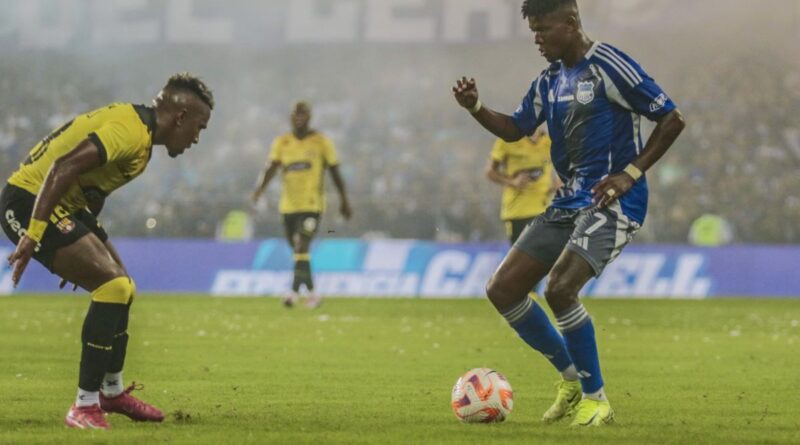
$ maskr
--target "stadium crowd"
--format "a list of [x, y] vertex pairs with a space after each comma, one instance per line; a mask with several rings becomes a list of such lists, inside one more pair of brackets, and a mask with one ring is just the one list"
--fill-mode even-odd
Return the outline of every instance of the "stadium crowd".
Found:
[[[312, 49], [301, 54], [282, 49], [269, 60], [283, 60], [281, 64], [244, 56], [214, 53], [215, 66], [190, 60], [186, 65], [205, 78], [216, 93], [219, 106], [201, 143], [176, 161], [156, 153], [142, 181], [135, 181], [110, 202], [101, 219], [114, 236], [213, 237], [219, 223], [230, 210], [250, 208], [247, 198], [266, 159], [272, 137], [288, 130], [289, 107], [297, 99], [309, 99], [314, 107], [312, 124], [336, 142], [355, 215], [347, 225], [332, 211], [322, 221], [323, 236], [392, 237], [465, 241], [500, 240], [505, 237], [498, 217], [500, 189], [484, 180], [483, 170], [493, 140], [457, 106], [448, 91], [452, 80], [464, 73], [475, 75], [484, 99], [501, 110], [512, 111], [540, 66], [526, 59], [515, 62], [500, 72], [490, 67], [504, 63], [491, 44], [483, 46], [471, 60], [486, 59], [489, 67], [477, 68], [458, 60], [458, 52], [431, 51], [430, 59], [444, 59], [446, 68], [426, 69], [412, 49], [398, 48], [389, 59], [377, 51], [332, 52]], [[681, 70], [649, 69], [679, 104], [689, 123], [686, 133], [649, 175], [652, 193], [648, 218], [638, 240], [650, 242], [686, 242], [691, 222], [705, 213], [719, 214], [730, 222], [735, 242], [779, 243], [800, 241], [800, 176], [795, 173], [800, 160], [800, 76], [789, 61], [760, 54], [726, 54], [688, 76]], [[7, 178], [35, 142], [75, 114], [114, 101], [149, 101], [168, 72], [109, 71], [82, 60], [65, 57], [44, 69], [40, 58], [15, 52], [0, 67], [0, 169]], [[282, 236], [277, 210], [277, 185], [268, 191], [268, 206], [252, 210], [257, 236]], [[333, 67], [331, 77], [319, 74], [319, 66]], [[221, 72], [219, 66], [237, 66], [234, 74]], [[759, 76], [758, 88], [752, 87], [755, 67]], [[335, 209], [336, 197], [331, 195], [329, 205]]]

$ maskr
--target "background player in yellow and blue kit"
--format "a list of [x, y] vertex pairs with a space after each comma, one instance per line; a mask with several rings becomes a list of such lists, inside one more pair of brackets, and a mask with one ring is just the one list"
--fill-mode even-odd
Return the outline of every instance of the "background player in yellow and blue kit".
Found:
[[290, 307], [296, 303], [301, 286], [305, 285], [309, 295], [305, 305], [312, 308], [318, 307], [321, 303], [321, 297], [315, 293], [311, 270], [309, 249], [312, 238], [317, 232], [321, 216], [326, 207], [326, 201], [324, 183], [324, 171], [329, 170], [340, 197], [340, 213], [348, 220], [351, 216], [352, 212], [346, 192], [345, 185], [338, 168], [339, 162], [333, 142], [321, 133], [310, 128], [311, 108], [309, 104], [301, 101], [295, 104], [290, 119], [293, 130], [276, 138], [272, 144], [268, 162], [251, 197], [254, 204], [257, 202], [273, 177], [280, 168], [282, 175], [282, 184], [279, 211], [283, 217], [287, 240], [294, 251], [294, 278], [291, 291], [283, 298], [285, 306]]
[[486, 169], [486, 175], [489, 180], [503, 186], [503, 191], [500, 216], [505, 225], [507, 235], [512, 245], [516, 242], [525, 227], [538, 215], [545, 211], [559, 182], [553, 172], [550, 156], [550, 148], [551, 142], [544, 129], [540, 128], [530, 137], [525, 137], [515, 142], [507, 142], [498, 138], [493, 146]]
[[122, 372], [128, 341], [127, 329], [130, 309], [135, 293], [135, 284], [96, 218], [109, 194], [141, 174], [151, 158], [153, 145], [165, 145], [169, 156], [174, 158], [198, 142], [200, 132], [206, 128], [214, 103], [212, 94], [203, 82], [188, 73], [180, 73], [171, 77], [151, 106], [116, 103], [78, 116], [53, 132], [34, 147], [0, 193], [0, 209], [4, 216], [0, 222], [5, 233], [18, 247], [7, 259], [13, 267], [12, 278], [14, 285], [18, 283], [30, 259], [34, 258], [56, 275], [90, 292], [92, 300], [83, 325], [78, 394], [65, 419], [66, 425], [76, 428], [107, 429], [104, 412], [117, 412], [139, 421], [162, 421], [164, 413], [130, 395], [135, 386], [123, 389]]

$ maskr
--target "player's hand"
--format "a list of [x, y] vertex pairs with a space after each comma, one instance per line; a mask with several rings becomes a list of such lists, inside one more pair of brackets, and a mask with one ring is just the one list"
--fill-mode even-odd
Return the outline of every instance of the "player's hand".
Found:
[[520, 191], [526, 188], [531, 181], [530, 175], [526, 172], [519, 172], [512, 178], [511, 183], [512, 187]]
[[352, 213], [352, 209], [348, 201], [344, 200], [343, 200], [340, 205], [340, 212], [343, 217], [347, 220], [351, 219]]
[[478, 98], [478, 91], [474, 77], [469, 79], [465, 77], [460, 78], [462, 79], [457, 80], [455, 85], [453, 86], [452, 90], [456, 99], [460, 106], [468, 109], [473, 107], [477, 104]]
[[609, 206], [621, 196], [628, 192], [633, 186], [635, 182], [631, 176], [624, 172], [621, 172], [616, 174], [610, 175], [600, 181], [592, 188], [593, 196], [593, 201], [599, 208], [603, 208]]
[[38, 244], [26, 236], [22, 236], [15, 250], [8, 258], [8, 262], [11, 267], [13, 267], [12, 280], [14, 286], [16, 288]]
[[[59, 289], [63, 289], [69, 282], [65, 279], [61, 279], [60, 283], [59, 284]], [[72, 290], [73, 292], [77, 290], [78, 286], [78, 285], [73, 283], [73, 287]]]

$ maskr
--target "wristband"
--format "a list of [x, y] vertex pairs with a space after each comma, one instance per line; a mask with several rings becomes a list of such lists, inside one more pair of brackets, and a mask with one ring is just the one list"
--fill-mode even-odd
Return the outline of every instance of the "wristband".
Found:
[[625, 167], [623, 171], [632, 177], [634, 181], [637, 181], [643, 174], [643, 172], [637, 167], [634, 164], [630, 163]]
[[33, 241], [35, 241], [37, 244], [40, 243], [48, 224], [47, 222], [31, 218], [29, 226], [26, 233], [26, 236]]
[[482, 102], [479, 100], [477, 100], [475, 105], [467, 110], [472, 114], [475, 114], [479, 112], [481, 110], [482, 106]]

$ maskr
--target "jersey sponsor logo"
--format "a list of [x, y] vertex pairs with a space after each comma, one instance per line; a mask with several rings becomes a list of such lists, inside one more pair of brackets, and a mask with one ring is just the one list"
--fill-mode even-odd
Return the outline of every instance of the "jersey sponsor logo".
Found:
[[593, 101], [594, 97], [594, 83], [591, 81], [585, 81], [583, 82], [578, 82], [577, 86], [577, 90], [576, 99], [579, 103], [585, 105]]
[[311, 162], [305, 161], [301, 162], [297, 162], [290, 164], [285, 167], [285, 171], [290, 172], [295, 171], [299, 171], [310, 170], [312, 166]]
[[56, 223], [56, 227], [60, 230], [62, 234], [67, 234], [75, 229], [75, 222], [68, 218], [64, 218]]
[[[27, 233], [26, 229], [22, 227], [22, 223], [17, 219], [15, 213], [12, 209], [8, 209], [5, 213], [5, 217], [8, 224], [12, 231], [16, 233], [20, 238], [24, 237]], [[36, 252], [40, 251], [41, 244], [38, 242], [34, 250]]]
[[15, 213], [12, 209], [8, 209], [5, 213], [6, 220], [13, 232], [17, 233], [21, 237], [26, 236], [27, 230], [23, 228], [21, 223], [16, 217]]
[[665, 93], [660, 93], [653, 101], [649, 106], [650, 112], [655, 112], [661, 109], [665, 106], [668, 99]]
[[534, 168], [526, 170], [521, 170], [517, 173], [522, 173], [527, 175], [532, 181], [536, 181], [541, 178], [544, 172], [545, 171], [541, 168]]

